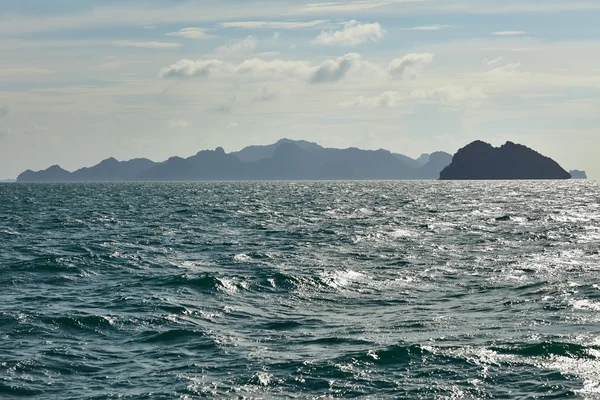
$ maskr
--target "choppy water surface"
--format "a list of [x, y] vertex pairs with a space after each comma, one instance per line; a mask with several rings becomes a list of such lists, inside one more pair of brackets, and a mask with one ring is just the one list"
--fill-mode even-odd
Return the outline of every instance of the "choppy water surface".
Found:
[[48, 184], [0, 184], [0, 398], [27, 396], [49, 399], [162, 398], [368, 398], [449, 399], [600, 398], [600, 184], [596, 182], [374, 182], [296, 183]]

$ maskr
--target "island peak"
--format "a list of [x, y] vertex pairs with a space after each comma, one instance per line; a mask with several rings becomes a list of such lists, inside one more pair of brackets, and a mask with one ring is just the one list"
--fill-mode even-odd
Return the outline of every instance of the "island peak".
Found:
[[509, 141], [497, 148], [488, 143], [477, 140], [459, 150], [454, 156], [451, 164], [441, 171], [440, 180], [507, 180], [570, 179], [571, 175], [553, 160], [523, 145]]

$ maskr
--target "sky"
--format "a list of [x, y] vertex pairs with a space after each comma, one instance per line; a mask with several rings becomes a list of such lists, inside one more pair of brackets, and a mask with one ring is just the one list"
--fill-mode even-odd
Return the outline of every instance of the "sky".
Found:
[[329, 147], [383, 148], [413, 157], [436, 151], [454, 152], [477, 138], [498, 146], [509, 140], [526, 145], [558, 161], [565, 169], [585, 169], [589, 177], [600, 179], [600, 1], [596, 0], [293, 0], [0, 0], [0, 179], [13, 178], [26, 169], [41, 170], [57, 163], [67, 170], [93, 165], [111, 156], [123, 160], [144, 156], [159, 162], [175, 155], [186, 157], [221, 145], [228, 153], [253, 144], [270, 144], [281, 138], [304, 139]]

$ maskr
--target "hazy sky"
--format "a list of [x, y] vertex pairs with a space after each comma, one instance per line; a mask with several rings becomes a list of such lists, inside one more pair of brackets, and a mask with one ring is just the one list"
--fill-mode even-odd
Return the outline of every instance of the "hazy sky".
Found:
[[213, 0], [0, 0], [0, 178], [12, 178], [27, 168], [42, 169], [56, 163], [68, 169], [92, 165], [112, 155], [123, 160], [142, 156], [161, 161], [173, 155], [189, 156], [202, 149], [222, 146], [230, 152], [251, 144], [268, 144], [282, 137], [311, 140], [332, 147], [384, 148], [414, 157], [437, 150], [453, 152], [476, 138], [498, 145], [510, 140], [525, 144], [557, 160], [565, 169], [586, 169], [591, 177], [600, 179], [600, 0], [363, 0], [359, 1]]

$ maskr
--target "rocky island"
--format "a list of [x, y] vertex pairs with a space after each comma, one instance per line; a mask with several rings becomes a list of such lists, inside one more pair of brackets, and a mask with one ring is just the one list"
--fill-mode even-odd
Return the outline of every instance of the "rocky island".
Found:
[[583, 179], [583, 180], [587, 179], [587, 175], [585, 171], [576, 170], [572, 170], [569, 172], [573, 180], [574, 179]]
[[514, 143], [510, 141], [498, 148], [482, 141], [476, 141], [459, 150], [454, 156], [452, 163], [441, 171], [439, 180], [529, 180], [552, 179], [571, 179], [571, 175], [552, 159], [544, 156], [525, 146]]

